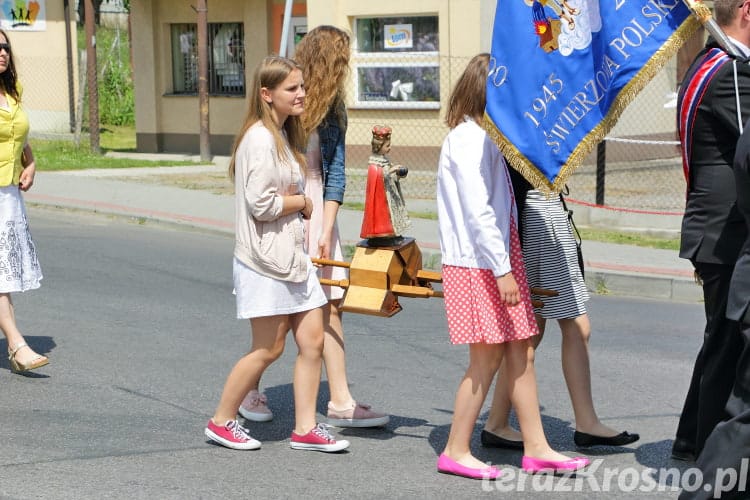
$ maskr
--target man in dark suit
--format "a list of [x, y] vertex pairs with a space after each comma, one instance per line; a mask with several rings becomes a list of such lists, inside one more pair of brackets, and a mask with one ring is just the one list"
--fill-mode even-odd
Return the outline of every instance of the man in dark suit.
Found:
[[[727, 304], [727, 318], [739, 322], [743, 346], [737, 366], [735, 383], [726, 407], [729, 419], [718, 424], [708, 438], [697, 462], [702, 472], [703, 482], [692, 492], [684, 491], [679, 499], [725, 498], [746, 499], [750, 497], [748, 489], [748, 479], [750, 464], [750, 378], [750, 236], [745, 241], [732, 275]], [[737, 146], [734, 167], [737, 191], [737, 206], [744, 218], [746, 226], [750, 230], [750, 122], [746, 124]]]
[[735, 379], [735, 368], [742, 345], [737, 322], [726, 318], [727, 295], [734, 266], [747, 234], [747, 228], [736, 206], [736, 192], [732, 164], [741, 126], [750, 114], [750, 68], [745, 58], [750, 55], [750, 3], [746, 0], [714, 0], [715, 19], [731, 41], [733, 52], [743, 55], [734, 58], [711, 39], [689, 68], [678, 95], [678, 122], [685, 174], [688, 187], [685, 213], [682, 222], [680, 257], [690, 259], [703, 286], [706, 322], [703, 345], [698, 355], [672, 449], [673, 459], [694, 460], [700, 453], [708, 436], [717, 424], [726, 418], [725, 406]]

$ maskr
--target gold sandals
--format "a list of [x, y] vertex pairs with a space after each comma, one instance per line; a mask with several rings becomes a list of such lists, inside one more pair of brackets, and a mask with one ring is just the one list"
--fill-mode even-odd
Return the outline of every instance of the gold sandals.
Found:
[[25, 342], [22, 342], [9, 351], [9, 362], [11, 371], [15, 373], [20, 373], [36, 369], [46, 365], [50, 362], [47, 357], [38, 354], [30, 361], [24, 364], [18, 362], [15, 358], [16, 353], [23, 347], [27, 347], [31, 349]]

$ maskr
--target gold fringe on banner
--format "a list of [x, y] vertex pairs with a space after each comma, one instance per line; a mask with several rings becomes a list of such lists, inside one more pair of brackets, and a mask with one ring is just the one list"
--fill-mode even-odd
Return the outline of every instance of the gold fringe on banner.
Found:
[[666, 63], [695, 32], [702, 24], [691, 14], [654, 54], [630, 81], [621, 89], [605, 116], [581, 141], [574, 149], [558, 173], [554, 182], [550, 182], [542, 172], [522, 153], [507, 138], [499, 129], [485, 111], [483, 126], [489, 135], [497, 145], [510, 165], [522, 175], [537, 189], [546, 193], [558, 193], [562, 191], [568, 179], [598, 143], [602, 141], [614, 126], [626, 108]]

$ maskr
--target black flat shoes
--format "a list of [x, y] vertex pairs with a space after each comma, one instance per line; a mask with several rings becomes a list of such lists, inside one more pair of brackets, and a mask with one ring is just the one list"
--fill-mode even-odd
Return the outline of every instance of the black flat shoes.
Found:
[[506, 439], [482, 429], [481, 436], [481, 442], [482, 446], [490, 448], [502, 448], [516, 450], [523, 450], [523, 441], [519, 441]]
[[574, 442], [577, 447], [585, 448], [593, 446], [623, 446], [638, 441], [640, 437], [638, 434], [632, 434], [624, 431], [617, 435], [609, 437], [598, 436], [576, 431], [574, 433]]

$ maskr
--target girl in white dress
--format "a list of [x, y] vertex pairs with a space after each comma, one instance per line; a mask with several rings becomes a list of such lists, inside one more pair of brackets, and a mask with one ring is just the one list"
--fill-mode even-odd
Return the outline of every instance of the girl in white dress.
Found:
[[[301, 121], [307, 140], [307, 179], [305, 192], [313, 201], [313, 210], [307, 230], [307, 250], [312, 257], [343, 261], [343, 252], [336, 219], [339, 208], [344, 199], [345, 181], [345, 140], [347, 117], [343, 99], [350, 53], [349, 35], [335, 26], [321, 25], [309, 31], [295, 48], [295, 59], [302, 67], [307, 93], [305, 109]], [[343, 328], [339, 306], [344, 292], [340, 287], [323, 286], [328, 301], [323, 307], [325, 334], [323, 357], [325, 364], [330, 394], [327, 410], [328, 422], [339, 427], [372, 427], [385, 425], [389, 420], [389, 415], [373, 410], [369, 405], [356, 401], [350, 392], [347, 378]], [[264, 394], [259, 392], [258, 382], [247, 395], [239, 410], [241, 416], [254, 421], [267, 421], [274, 418]], [[339, 280], [348, 278], [344, 268], [327, 266], [318, 269], [318, 277]]]
[[305, 250], [303, 218], [310, 218], [314, 202], [304, 194], [304, 139], [299, 117], [304, 109], [305, 93], [302, 71], [293, 61], [279, 57], [267, 57], [256, 68], [251, 90], [248, 114], [236, 140], [229, 172], [236, 182], [236, 240], [233, 265], [238, 318], [249, 318], [252, 332], [252, 349], [235, 364], [228, 377], [218, 406], [204, 433], [214, 442], [233, 449], [256, 449], [261, 446], [235, 418], [243, 398], [258, 381], [264, 370], [282, 354], [287, 333], [291, 329], [298, 347], [293, 379], [295, 416], [295, 425], [290, 441], [291, 448], [334, 452], [348, 448], [348, 441], [335, 439], [323, 424], [316, 424], [316, 403], [319, 387], [323, 345], [323, 319], [321, 307], [327, 303], [311, 261]]

